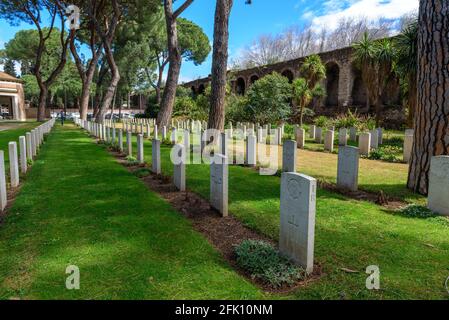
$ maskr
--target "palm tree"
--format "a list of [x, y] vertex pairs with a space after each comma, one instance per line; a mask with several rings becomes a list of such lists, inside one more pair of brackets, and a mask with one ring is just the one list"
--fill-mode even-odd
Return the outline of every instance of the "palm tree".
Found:
[[315, 54], [306, 58], [300, 69], [301, 75], [307, 80], [309, 89], [313, 89], [320, 81], [326, 78], [326, 68], [321, 59], [319, 55]]
[[303, 78], [296, 79], [293, 83], [293, 97], [294, 101], [299, 107], [299, 115], [296, 111], [294, 113], [295, 122], [299, 122], [301, 126], [303, 123], [303, 118], [304, 110], [311, 102], [313, 98], [323, 96], [323, 88], [319, 84], [322, 80], [326, 78], [326, 68], [319, 55], [315, 54], [306, 58], [300, 68], [300, 72]]
[[294, 80], [292, 84], [293, 92], [293, 98], [295, 105], [299, 106], [299, 110], [294, 110], [297, 111], [293, 113], [294, 121], [295, 122], [302, 126], [303, 122], [303, 115], [305, 107], [311, 102], [313, 98], [312, 91], [310, 90], [306, 79], [303, 78], [299, 78]]
[[418, 58], [418, 21], [415, 19], [401, 31], [400, 35], [396, 38], [395, 45], [397, 49], [397, 64], [396, 69], [406, 89], [408, 112], [408, 124], [409, 128], [413, 128], [414, 122], [414, 118], [417, 102], [417, 80]]
[[378, 68], [376, 60], [376, 50], [375, 43], [369, 36], [367, 32], [365, 32], [361, 40], [353, 45], [354, 51], [354, 55], [356, 66], [361, 70], [362, 80], [364, 82], [367, 92], [367, 106], [369, 110], [371, 103], [377, 103], [378, 93]]
[[392, 39], [383, 39], [376, 42], [375, 59], [378, 66], [378, 80], [379, 84], [378, 89], [378, 94], [376, 106], [376, 125], [379, 126], [381, 117], [382, 107], [382, 102], [381, 98], [389, 82], [393, 81], [396, 77], [397, 80], [396, 74], [393, 72], [396, 59], [396, 51]]

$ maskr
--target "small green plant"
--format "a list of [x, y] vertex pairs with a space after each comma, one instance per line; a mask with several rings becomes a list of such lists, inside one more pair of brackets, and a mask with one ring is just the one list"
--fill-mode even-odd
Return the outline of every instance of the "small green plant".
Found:
[[449, 219], [446, 217], [440, 216], [435, 213], [426, 207], [418, 205], [409, 205], [401, 210], [401, 214], [406, 217], [413, 218], [426, 219], [434, 221], [439, 224], [449, 227]]
[[34, 163], [33, 159], [27, 159], [27, 166], [29, 167], [33, 166]]
[[134, 166], [139, 164], [138, 160], [134, 157], [129, 155], [130, 156], [128, 156], [125, 158], [127, 162], [128, 165], [130, 166]]
[[270, 244], [264, 241], [250, 240], [245, 240], [239, 245], [235, 247], [235, 251], [238, 266], [248, 272], [252, 278], [257, 279], [265, 283], [274, 288], [278, 288], [287, 285], [292, 285], [299, 280], [304, 279], [306, 275], [303, 269], [292, 264], [289, 260], [284, 257]]
[[145, 168], [140, 168], [133, 172], [133, 174], [139, 178], [143, 178], [148, 176], [152, 173], [151, 172], [149, 169]]

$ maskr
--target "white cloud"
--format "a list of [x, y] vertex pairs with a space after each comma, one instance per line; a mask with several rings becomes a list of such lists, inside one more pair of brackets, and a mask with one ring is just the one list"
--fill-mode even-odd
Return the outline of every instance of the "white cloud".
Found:
[[382, 18], [394, 20], [399, 18], [408, 13], [415, 11], [419, 8], [419, 0], [348, 0], [344, 1], [338, 0], [328, 0], [323, 4], [325, 14], [311, 18], [310, 17], [310, 13], [306, 13], [308, 18], [312, 21], [312, 25], [317, 29], [320, 29], [324, 27], [331, 29], [335, 29], [340, 19], [352, 17], [353, 18], [362, 17], [372, 21], [378, 20]]

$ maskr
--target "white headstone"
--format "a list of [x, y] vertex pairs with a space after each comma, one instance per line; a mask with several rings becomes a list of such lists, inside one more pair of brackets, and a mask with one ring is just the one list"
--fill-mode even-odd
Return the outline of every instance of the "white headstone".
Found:
[[360, 154], [363, 155], [368, 156], [370, 152], [371, 148], [371, 133], [367, 133], [365, 132], [366, 133], [361, 133], [359, 136], [359, 144]]
[[144, 139], [143, 134], [138, 134], [137, 137], [137, 159], [140, 164], [144, 164], [144, 142], [143, 144]]
[[332, 130], [330, 130], [326, 132], [324, 144], [324, 150], [326, 151], [333, 152], [334, 146], [334, 131]]
[[340, 128], [339, 131], [339, 146], [346, 146], [347, 144], [347, 129], [345, 128]]
[[375, 129], [371, 131], [371, 148], [374, 149], [378, 149], [379, 144], [378, 143], [378, 133], [377, 129]]
[[132, 135], [131, 131], [128, 131], [127, 134], [127, 154], [128, 156], [132, 156]]
[[357, 141], [357, 129], [355, 127], [351, 127], [350, 130], [350, 141], [355, 142]]
[[428, 205], [429, 209], [441, 215], [449, 216], [449, 156], [437, 156], [431, 159], [429, 179]]
[[316, 127], [315, 125], [311, 125], [310, 127], [309, 138], [311, 139], [315, 139], [316, 135]]
[[32, 137], [30, 132], [27, 132], [26, 135], [27, 154], [27, 158], [28, 160], [32, 160], [33, 159], [32, 148]]
[[359, 149], [355, 147], [349, 146], [339, 146], [338, 161], [337, 182], [337, 186], [342, 189], [353, 191], [358, 191], [358, 182], [359, 160], [360, 156]]
[[414, 135], [405, 135], [404, 141], [403, 154], [403, 161], [409, 163], [411, 158], [412, 151], [414, 139]]
[[383, 129], [381, 128], [377, 128], [378, 136], [378, 145], [382, 145], [383, 143]]
[[322, 128], [316, 127], [315, 128], [315, 142], [321, 144], [322, 142]]
[[284, 142], [283, 149], [282, 171], [285, 172], [296, 172], [297, 147], [297, 142], [292, 140], [288, 140]]
[[183, 144], [184, 142], [185, 163], [188, 164], [190, 163], [191, 147], [190, 148], [191, 139], [190, 132], [187, 128], [185, 131], [184, 129]]
[[120, 152], [123, 152], [124, 149], [123, 144], [123, 130], [121, 129], [119, 129], [118, 134], [118, 144]]
[[160, 153], [161, 141], [157, 139], [153, 139], [152, 144], [152, 169], [153, 173], [157, 174], [161, 174], [161, 155]]
[[24, 136], [20, 136], [19, 139], [20, 158], [20, 166], [22, 174], [27, 172], [27, 158], [26, 143], [26, 139]]
[[296, 173], [286, 173], [282, 173], [281, 184], [281, 192], [280, 235], [279, 247], [281, 252], [290, 258], [297, 264], [304, 268], [307, 273], [313, 273], [314, 249], [315, 227], [316, 203], [316, 180], [308, 176]]
[[19, 176], [19, 167], [18, 160], [17, 143], [15, 142], [9, 142], [9, 157], [10, 175], [11, 187], [15, 188], [18, 187], [20, 181]]
[[223, 217], [228, 216], [228, 167], [226, 157], [220, 154], [215, 154], [213, 160], [210, 167], [210, 200], [212, 208], [216, 209], [221, 213]]
[[257, 152], [256, 145], [256, 137], [252, 134], [247, 136], [246, 151], [246, 160], [245, 164], [248, 166], [255, 166], [257, 162], [257, 158], [256, 153]]
[[7, 198], [6, 179], [5, 167], [4, 158], [4, 153], [1, 149], [0, 152], [0, 212], [2, 212], [5, 208], [7, 204]]
[[175, 163], [174, 166], [174, 173], [173, 180], [176, 187], [179, 191], [183, 192], [186, 190], [185, 163], [186, 154], [185, 153], [185, 149], [184, 145], [180, 144], [176, 144], [174, 148], [175, 151], [178, 152], [178, 157], [179, 163]]

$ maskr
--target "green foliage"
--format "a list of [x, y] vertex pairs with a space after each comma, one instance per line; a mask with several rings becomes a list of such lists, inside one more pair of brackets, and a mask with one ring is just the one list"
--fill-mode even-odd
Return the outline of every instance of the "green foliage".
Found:
[[312, 90], [315, 86], [319, 84], [320, 81], [326, 78], [326, 68], [321, 59], [319, 55], [314, 54], [305, 58], [304, 63], [300, 66], [300, 71], [303, 76], [307, 81], [309, 89]]
[[447, 226], [449, 227], [449, 219], [446, 217], [440, 216], [435, 213], [428, 208], [423, 206], [413, 204], [406, 207], [401, 210], [401, 214], [404, 216], [411, 218], [427, 219], [435, 222], [442, 225]]
[[287, 78], [275, 72], [260, 79], [253, 84], [248, 91], [248, 113], [251, 117], [252, 121], [262, 123], [260, 124], [274, 123], [287, 120], [291, 113], [290, 100], [292, 96], [292, 87]]
[[209, 55], [211, 48], [209, 39], [201, 27], [189, 20], [182, 18], [177, 18], [177, 27], [179, 31], [179, 43], [182, 53], [183, 58], [187, 61], [192, 61], [195, 65], [199, 65], [203, 63]]
[[136, 170], [132, 173], [139, 178], [143, 178], [148, 176], [151, 175], [151, 171], [147, 168], [140, 168]]
[[248, 106], [248, 98], [245, 96], [243, 96], [232, 94], [227, 97], [226, 102], [226, 121], [235, 123], [240, 122], [245, 122], [250, 120], [250, 116]]
[[138, 160], [133, 156], [130, 155], [125, 158], [126, 162], [127, 160], [127, 165], [130, 166], [135, 166], [139, 164]]
[[355, 128], [359, 127], [359, 126], [362, 121], [361, 117], [359, 117], [357, 113], [352, 113], [349, 109], [346, 114], [341, 114], [336, 117], [335, 118], [333, 122], [336, 129], [344, 128], [348, 128], [355, 127]]
[[376, 149], [371, 151], [368, 157], [368, 159], [375, 160], [380, 160], [388, 162], [400, 162], [398, 155], [401, 154], [402, 150], [401, 148], [395, 146], [383, 145]]
[[263, 241], [249, 240], [245, 240], [239, 245], [235, 247], [235, 251], [238, 266], [246, 271], [254, 278], [260, 280], [274, 288], [278, 288], [287, 285], [294, 285], [297, 281], [305, 278], [305, 273], [303, 269], [295, 266], [285, 258], [281, 256], [279, 252], [270, 244]]
[[324, 128], [328, 127], [331, 122], [330, 123], [330, 119], [325, 116], [320, 116], [315, 119], [314, 118], [314, 123], [317, 127]]

